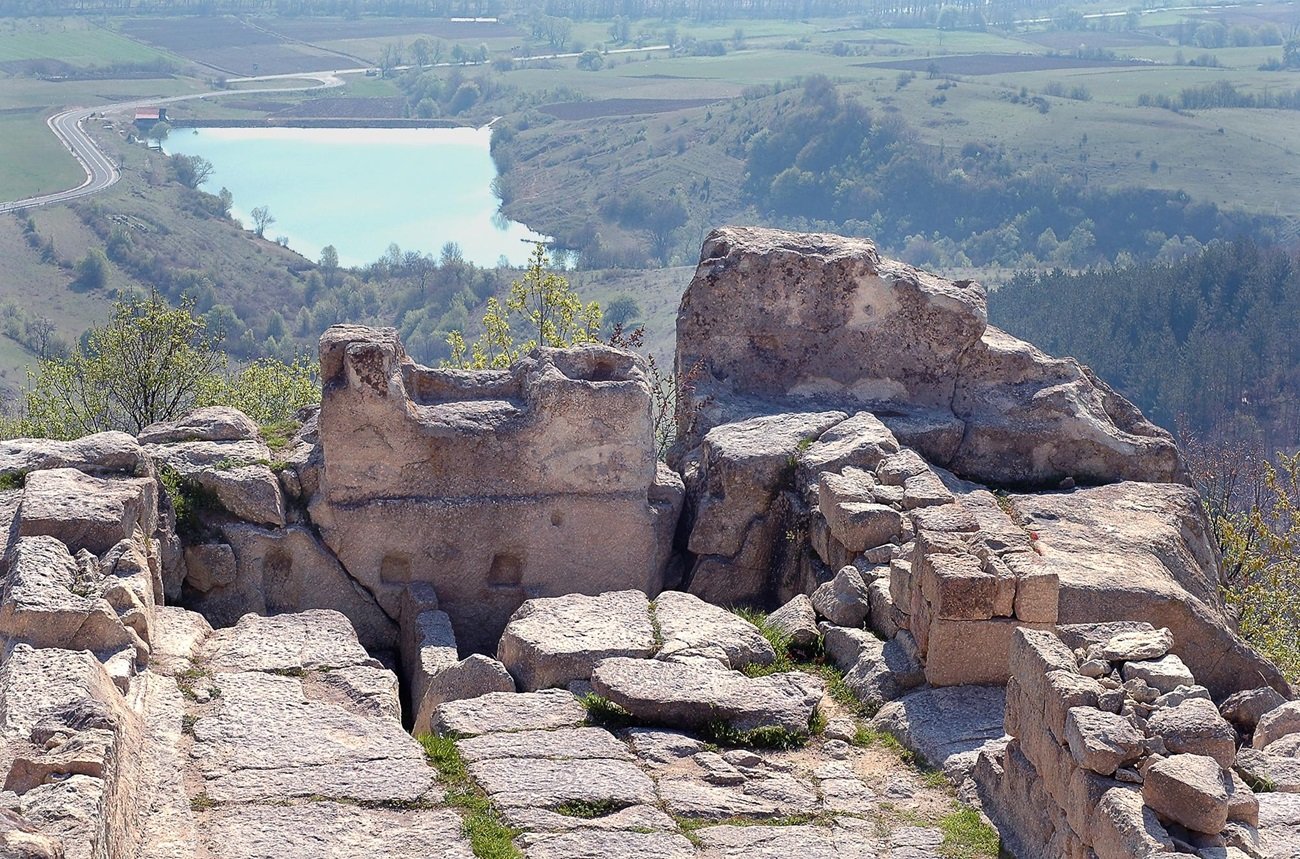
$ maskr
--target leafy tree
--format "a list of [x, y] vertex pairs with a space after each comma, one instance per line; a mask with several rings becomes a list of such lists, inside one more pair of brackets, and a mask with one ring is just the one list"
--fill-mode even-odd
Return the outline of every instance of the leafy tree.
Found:
[[[482, 322], [484, 333], [472, 347], [467, 344], [461, 332], [455, 330], [447, 337], [452, 357], [444, 365], [468, 369], [505, 368], [538, 346], [562, 348], [597, 341], [601, 325], [601, 310], [595, 301], [584, 305], [565, 278], [548, 270], [549, 260], [540, 241], [535, 247], [523, 277], [513, 282], [504, 305], [495, 297], [489, 298]], [[516, 321], [526, 339], [517, 339], [514, 327]]]
[[609, 330], [620, 328], [626, 329], [642, 315], [642, 309], [637, 301], [630, 296], [620, 295], [612, 300], [604, 310], [603, 321]]
[[256, 235], [260, 238], [264, 237], [266, 229], [272, 224], [277, 222], [267, 206], [258, 206], [251, 210], [250, 215], [253, 221]]
[[600, 52], [595, 50], [587, 50], [580, 55], [577, 61], [577, 68], [582, 70], [597, 71], [601, 69], [604, 65], [604, 59]]
[[319, 260], [319, 264], [326, 282], [332, 284], [337, 276], [339, 268], [339, 258], [336, 248], [332, 245], [327, 245], [322, 249]]
[[[211, 162], [200, 156], [193, 156], [182, 154], [171, 155], [169, 160], [173, 172], [179, 182], [189, 188], [197, 189], [211, 177], [214, 168]], [[227, 212], [230, 206], [226, 206]]]
[[1201, 492], [1223, 558], [1225, 600], [1236, 614], [1240, 633], [1277, 664], [1292, 682], [1300, 679], [1300, 454], [1279, 454], [1270, 462], [1257, 447], [1218, 438], [1208, 441], [1184, 433], [1182, 443], [1192, 480]]
[[109, 321], [84, 335], [81, 348], [64, 358], [42, 361], [29, 377], [26, 399], [26, 420], [31, 432], [51, 437], [69, 438], [112, 429], [123, 429], [134, 434], [153, 422], [176, 419], [194, 407], [210, 387], [214, 376], [226, 367], [226, 356], [218, 350], [219, 339], [210, 335], [204, 322], [192, 313], [193, 301], [188, 299], [178, 307], [171, 307], [156, 292], [146, 299], [130, 299], [117, 303]]
[[167, 138], [170, 132], [171, 128], [170, 124], [164, 121], [160, 121], [153, 124], [146, 133], [147, 138], [156, 142], [160, 143]]
[[105, 254], [97, 248], [92, 248], [77, 265], [77, 277], [71, 286], [80, 291], [91, 291], [105, 288], [108, 284], [109, 264]]
[[320, 396], [319, 364], [301, 355], [290, 362], [268, 359], [258, 359], [212, 387], [205, 397], [206, 404], [231, 406], [238, 409], [260, 425], [270, 425], [290, 421], [301, 408], [319, 402]]

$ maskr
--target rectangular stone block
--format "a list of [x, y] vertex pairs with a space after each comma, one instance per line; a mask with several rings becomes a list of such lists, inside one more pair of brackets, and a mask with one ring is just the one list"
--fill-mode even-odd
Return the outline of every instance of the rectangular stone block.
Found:
[[1024, 632], [1014, 636], [1010, 652], [1010, 669], [1027, 693], [1033, 697], [1041, 697], [1044, 691], [1044, 677], [1050, 671], [1056, 670], [1077, 671], [1077, 666], [1073, 653], [1053, 632], [1038, 629], [1030, 622], [1025, 622]]
[[980, 560], [972, 554], [964, 555], [935, 554], [926, 558], [925, 569], [920, 582], [923, 597], [931, 604], [933, 614], [939, 618], [961, 620], [980, 620], [994, 617], [999, 595], [1000, 584], [999, 578], [986, 572]]
[[1004, 685], [1010, 675], [1009, 656], [1013, 634], [1024, 624], [1014, 619], [994, 618], [969, 621], [945, 619], [935, 619], [929, 624], [926, 650], [926, 681], [936, 686], [967, 684], [981, 684]]
[[1067, 671], [1051, 671], [1046, 675], [1041, 698], [1043, 710], [1044, 722], [1057, 739], [1063, 742], [1065, 738], [1065, 724], [1069, 709], [1073, 707], [1097, 707], [1099, 697], [1103, 690], [1095, 680]]
[[1014, 613], [1017, 618], [1028, 622], [1056, 623], [1059, 616], [1059, 592], [1060, 586], [1058, 574], [1046, 568], [1042, 558], [1035, 553], [1020, 552], [1007, 555], [1002, 559], [1016, 579]]

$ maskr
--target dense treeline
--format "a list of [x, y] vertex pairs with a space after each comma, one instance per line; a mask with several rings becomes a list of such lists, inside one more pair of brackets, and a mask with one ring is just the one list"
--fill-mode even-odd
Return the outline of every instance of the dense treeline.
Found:
[[1294, 334], [1300, 326], [1300, 257], [1247, 240], [1211, 243], [1201, 253], [1177, 263], [1137, 265], [1122, 269], [1020, 275], [990, 296], [992, 322], [1054, 354], [1069, 354], [1088, 364], [1138, 404], [1150, 418], [1172, 429], [1180, 420], [1194, 433], [1245, 437], [1265, 450], [1300, 448], [1300, 342]]
[[1175, 97], [1162, 94], [1140, 94], [1137, 102], [1139, 106], [1154, 106], [1176, 111], [1185, 110], [1199, 110], [1219, 108], [1248, 108], [1300, 110], [1300, 89], [1262, 92], [1258, 94], [1243, 92], [1227, 81], [1217, 81], [1203, 86], [1183, 88]]
[[797, 89], [778, 94], [776, 103], [755, 116], [733, 145], [733, 153], [745, 159], [745, 194], [762, 210], [795, 226], [812, 226], [874, 237], [885, 246], [904, 249], [908, 260], [919, 264], [964, 265], [1031, 265], [1043, 261], [1080, 268], [1126, 255], [1141, 260], [1157, 256], [1175, 236], [1202, 242], [1249, 232], [1266, 233], [1266, 219], [1221, 211], [1213, 203], [1196, 202], [1185, 193], [1136, 188], [1114, 190], [1091, 188], [1042, 164], [1021, 170], [997, 148], [972, 141], [952, 152], [922, 144], [913, 130], [896, 114], [878, 118], [855, 99], [842, 97], [828, 79], [814, 76]]

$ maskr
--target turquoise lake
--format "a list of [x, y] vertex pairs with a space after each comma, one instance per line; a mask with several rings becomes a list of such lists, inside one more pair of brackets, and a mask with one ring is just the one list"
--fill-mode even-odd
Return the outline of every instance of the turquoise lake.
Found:
[[251, 229], [250, 210], [265, 205], [276, 220], [266, 229], [266, 238], [287, 237], [289, 247], [314, 260], [325, 245], [334, 244], [343, 265], [359, 265], [375, 261], [395, 242], [404, 251], [416, 250], [437, 255], [446, 242], [458, 243], [465, 259], [482, 266], [495, 266], [503, 255], [516, 266], [525, 262], [533, 241], [543, 237], [499, 215], [499, 201], [490, 189], [497, 172], [489, 154], [491, 129], [366, 129], [208, 128], [174, 130], [165, 143], [166, 152], [202, 156], [214, 165], [213, 175], [202, 188], [213, 193], [226, 186], [234, 196], [233, 214]]

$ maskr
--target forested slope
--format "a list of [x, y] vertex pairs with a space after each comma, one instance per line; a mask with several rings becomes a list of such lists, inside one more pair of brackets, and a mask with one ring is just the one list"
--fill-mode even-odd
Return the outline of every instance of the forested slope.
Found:
[[1212, 243], [1196, 256], [1171, 264], [1150, 263], [1113, 270], [1020, 275], [990, 296], [991, 321], [1051, 353], [1074, 355], [1132, 398], [1151, 418], [1171, 429], [1181, 420], [1196, 433], [1219, 432], [1245, 437], [1272, 449], [1295, 450], [1300, 444], [1300, 281], [1300, 258], [1283, 250], [1265, 248], [1249, 240]]

